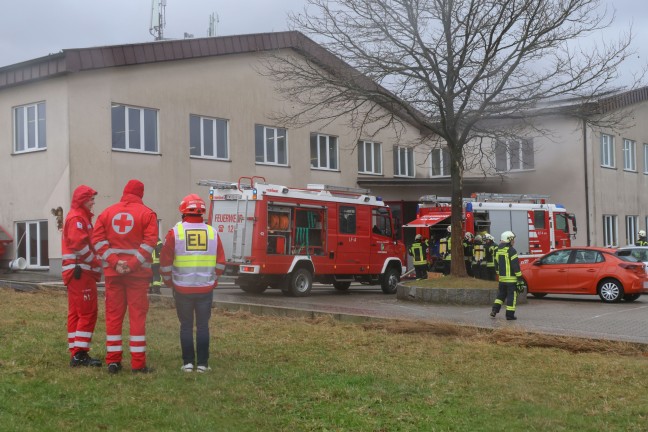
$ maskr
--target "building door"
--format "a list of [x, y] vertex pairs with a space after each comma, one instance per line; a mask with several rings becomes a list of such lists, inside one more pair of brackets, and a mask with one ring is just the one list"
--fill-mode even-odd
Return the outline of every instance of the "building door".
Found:
[[44, 221], [34, 221], [16, 222], [16, 229], [16, 258], [21, 257], [25, 258], [28, 264], [28, 268], [49, 268], [48, 239], [48, 224], [46, 220]]

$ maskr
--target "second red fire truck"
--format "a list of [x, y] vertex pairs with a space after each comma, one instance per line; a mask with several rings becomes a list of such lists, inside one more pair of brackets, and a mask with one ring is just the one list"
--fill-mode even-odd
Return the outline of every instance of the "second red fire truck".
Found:
[[220, 236], [227, 259], [225, 275], [234, 277], [241, 289], [247, 292], [260, 293], [269, 288], [281, 289], [286, 296], [305, 296], [310, 294], [314, 282], [332, 284], [337, 290], [347, 290], [353, 281], [380, 285], [384, 293], [394, 293], [405, 265], [405, 246], [395, 235], [393, 219], [389, 207], [378, 198], [356, 189], [323, 185], [310, 185], [302, 189], [266, 183], [262, 177], [243, 177], [237, 182], [203, 181], [199, 184], [210, 186], [210, 201], [209, 220]]

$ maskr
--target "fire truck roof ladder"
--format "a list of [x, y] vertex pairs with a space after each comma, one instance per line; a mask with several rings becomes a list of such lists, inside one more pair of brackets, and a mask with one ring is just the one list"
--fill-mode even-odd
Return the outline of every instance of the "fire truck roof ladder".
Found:
[[207, 186], [211, 187], [215, 189], [237, 189], [237, 184], [235, 183], [225, 181], [215, 180], [200, 180], [197, 184], [201, 186]]
[[539, 204], [546, 203], [550, 196], [541, 194], [519, 194], [497, 193], [473, 193], [473, 198], [477, 201], [512, 202], [523, 203], [523, 202]]
[[340, 186], [321, 184], [307, 184], [307, 190], [316, 190], [323, 191], [344, 193], [351, 194], [362, 194], [366, 195], [370, 192], [368, 189]]

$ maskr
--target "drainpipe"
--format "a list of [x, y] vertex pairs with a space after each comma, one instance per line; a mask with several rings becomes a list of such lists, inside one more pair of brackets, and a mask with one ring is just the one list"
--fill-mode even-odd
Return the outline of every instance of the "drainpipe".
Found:
[[586, 215], [586, 233], [587, 241], [586, 245], [589, 246], [591, 245], [590, 231], [590, 211], [589, 196], [588, 173], [587, 148], [587, 123], [585, 119], [582, 120], [583, 128], [583, 141], [584, 163], [584, 173], [585, 193]]

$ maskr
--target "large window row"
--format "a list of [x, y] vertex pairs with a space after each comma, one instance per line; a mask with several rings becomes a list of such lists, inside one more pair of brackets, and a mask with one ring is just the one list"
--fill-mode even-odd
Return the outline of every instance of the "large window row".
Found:
[[[613, 136], [608, 134], [601, 134], [600, 139], [600, 166], [606, 168], [616, 168], [616, 153], [615, 140]], [[637, 144], [635, 140], [623, 138], [622, 154], [623, 164], [623, 171], [636, 172], [639, 170], [637, 164]], [[639, 146], [639, 151], [643, 151], [643, 173], [648, 175], [648, 144], [644, 142], [643, 146]]]

